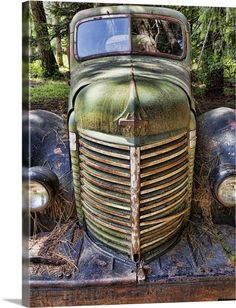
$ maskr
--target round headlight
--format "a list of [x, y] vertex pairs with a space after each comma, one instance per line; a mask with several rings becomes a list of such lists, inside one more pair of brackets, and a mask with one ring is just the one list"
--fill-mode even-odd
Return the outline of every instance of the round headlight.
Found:
[[47, 190], [41, 183], [34, 181], [30, 181], [29, 184], [28, 188], [29, 190], [29, 206], [31, 211], [39, 211], [47, 207], [47, 205], [49, 201], [49, 195]]
[[49, 207], [54, 201], [59, 189], [59, 182], [58, 178], [54, 172], [47, 168], [39, 166], [35, 166], [28, 169], [23, 167], [23, 178], [22, 176], [23, 181], [22, 185], [23, 199], [23, 211], [28, 209], [33, 212], [41, 211]]
[[218, 199], [223, 205], [227, 207], [231, 207], [235, 206], [236, 202], [236, 177], [234, 176], [230, 176], [226, 178], [219, 184], [217, 191], [217, 195]]

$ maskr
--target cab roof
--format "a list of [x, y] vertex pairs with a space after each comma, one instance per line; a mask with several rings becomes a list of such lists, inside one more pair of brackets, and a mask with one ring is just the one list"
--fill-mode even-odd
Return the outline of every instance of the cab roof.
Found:
[[177, 19], [182, 22], [186, 24], [187, 24], [187, 20], [185, 16], [181, 13], [178, 11], [172, 9], [152, 6], [145, 6], [125, 5], [121, 5], [119, 6], [107, 6], [88, 9], [79, 11], [73, 18], [70, 25], [70, 33], [74, 32], [75, 25], [81, 20], [88, 18], [91, 18], [97, 16], [107, 15], [122, 14], [148, 14], [159, 15], [167, 17], [171, 17]]

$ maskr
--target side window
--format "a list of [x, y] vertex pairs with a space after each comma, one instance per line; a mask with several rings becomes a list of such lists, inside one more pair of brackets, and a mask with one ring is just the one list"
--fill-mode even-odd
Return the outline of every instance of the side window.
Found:
[[163, 20], [159, 20], [158, 22], [159, 28], [158, 35], [157, 33], [156, 39], [157, 47], [159, 51], [159, 52], [164, 53], [170, 54], [178, 56], [181, 56], [183, 52], [183, 41], [182, 30], [179, 24]]

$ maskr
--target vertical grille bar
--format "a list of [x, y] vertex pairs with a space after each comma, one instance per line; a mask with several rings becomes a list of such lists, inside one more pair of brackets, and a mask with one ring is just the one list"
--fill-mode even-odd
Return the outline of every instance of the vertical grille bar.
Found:
[[189, 164], [188, 183], [188, 212], [186, 216], [186, 222], [189, 218], [191, 209], [191, 204], [192, 188], [193, 178], [194, 162], [196, 143], [196, 130], [192, 130], [189, 132], [188, 145], [188, 150]]
[[80, 174], [80, 168], [79, 155], [78, 134], [75, 121], [74, 115], [74, 111], [70, 114], [69, 121], [69, 133], [70, 147], [71, 165], [73, 178], [74, 190], [75, 201], [76, 205], [76, 209], [78, 217], [78, 221], [81, 228], [85, 228], [85, 223], [84, 214], [81, 201], [81, 195]]
[[134, 261], [138, 261], [140, 258], [140, 220], [139, 222], [140, 212], [139, 210], [140, 206], [140, 186], [141, 188], [140, 181], [140, 148], [138, 147], [130, 147], [130, 162], [131, 184], [131, 188], [130, 186], [131, 194], [131, 202], [130, 206], [131, 212], [131, 233], [132, 257]]

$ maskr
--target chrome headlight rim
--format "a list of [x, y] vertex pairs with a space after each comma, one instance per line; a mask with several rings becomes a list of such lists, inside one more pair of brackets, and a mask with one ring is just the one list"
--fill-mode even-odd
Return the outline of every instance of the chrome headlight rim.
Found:
[[[228, 201], [227, 198], [224, 197], [224, 190], [227, 189], [227, 185], [235, 185], [236, 183], [236, 175], [234, 174], [228, 174], [230, 175], [226, 175], [221, 181], [218, 181], [215, 191], [215, 194], [220, 204], [227, 208], [232, 208], [236, 206], [236, 199], [231, 201]], [[230, 182], [232, 183], [229, 183]], [[233, 195], [233, 192], [232, 193]]]
[[[28, 205], [31, 212], [41, 212], [49, 207], [51, 202], [51, 198], [50, 193], [47, 187], [41, 182], [34, 180], [30, 180], [28, 184]], [[44, 201], [43, 203], [38, 205], [37, 202], [36, 198], [40, 198], [40, 193], [42, 197], [43, 196]], [[41, 192], [38, 191], [41, 190]]]

